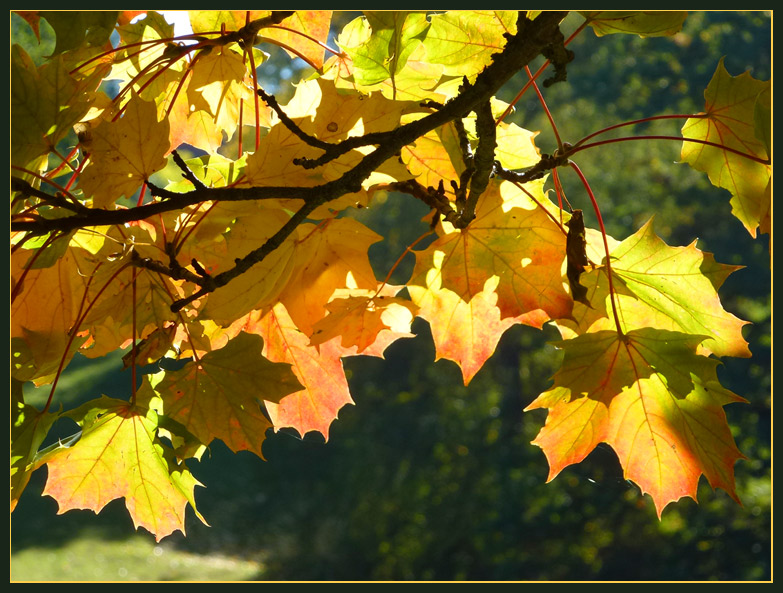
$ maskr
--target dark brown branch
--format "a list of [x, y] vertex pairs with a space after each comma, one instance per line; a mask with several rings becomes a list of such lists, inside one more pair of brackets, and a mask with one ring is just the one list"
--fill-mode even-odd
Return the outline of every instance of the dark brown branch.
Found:
[[555, 67], [555, 72], [553, 76], [548, 78], [543, 82], [543, 86], [547, 88], [558, 82], [566, 81], [567, 77], [566, 64], [574, 59], [574, 53], [570, 50], [566, 49], [563, 35], [559, 32], [556, 36], [553, 42], [542, 50], [542, 54]]
[[390, 191], [396, 191], [409, 194], [423, 202], [433, 209], [446, 220], [455, 225], [459, 224], [460, 217], [441, 187], [437, 189], [430, 187], [426, 187], [414, 180], [405, 180], [407, 181], [395, 182], [389, 184], [384, 188]]
[[506, 180], [523, 184], [544, 177], [547, 172], [560, 166], [564, 166], [568, 164], [568, 154], [558, 155], [554, 155], [542, 154], [541, 160], [535, 165], [523, 173], [519, 173], [503, 168], [499, 162], [494, 162], [494, 171], [496, 175]]
[[[12, 222], [12, 230], [25, 230], [42, 233], [54, 230], [67, 231], [91, 226], [119, 224], [144, 219], [156, 214], [180, 209], [205, 201], [223, 201], [256, 200], [278, 198], [301, 199], [306, 202], [283, 227], [260, 247], [235, 263], [234, 267], [214, 277], [197, 276], [182, 268], [174, 273], [187, 274], [187, 279], [202, 288], [196, 294], [172, 305], [178, 309], [229, 281], [262, 260], [282, 243], [302, 221], [319, 206], [343, 195], [360, 191], [364, 180], [388, 159], [399, 153], [402, 147], [412, 143], [425, 134], [473, 110], [496, 94], [502, 85], [554, 41], [559, 33], [559, 24], [568, 12], [562, 10], [541, 13], [534, 22], [527, 19], [524, 12], [520, 12], [517, 34], [507, 36], [508, 42], [503, 51], [493, 56], [493, 61], [476, 78], [473, 84], [465, 84], [459, 95], [445, 104], [442, 109], [388, 132], [367, 135], [351, 142], [379, 141], [377, 148], [341, 177], [330, 182], [314, 187], [198, 188], [186, 193], [175, 193], [148, 183], [151, 192], [163, 201], [124, 210], [89, 209], [71, 217], [49, 220]], [[171, 275], [171, 267], [161, 264], [159, 271]], [[143, 267], [158, 265], [148, 261]], [[337, 146], [349, 146], [346, 141]], [[541, 174], [547, 169], [552, 167], [542, 167]]]
[[278, 116], [282, 124], [291, 132], [308, 145], [325, 150], [329, 150], [334, 145], [328, 142], [323, 141], [307, 134], [298, 127], [281, 108], [277, 102], [276, 98], [272, 95], [268, 94], [260, 88], [256, 91], [260, 98], [264, 100], [270, 108], [274, 110]]
[[193, 184], [196, 189], [202, 190], [207, 188], [195, 175], [176, 150], [172, 150], [172, 156], [173, 160], [182, 171], [182, 176]]
[[60, 194], [52, 195], [33, 187], [30, 183], [25, 180], [18, 177], [11, 176], [11, 190], [22, 194], [29, 197], [35, 197], [44, 201], [53, 206], [64, 208], [73, 212], [78, 213], [90, 212], [90, 209], [78, 202], [73, 202], [66, 199]]
[[475, 216], [475, 212], [479, 197], [487, 187], [490, 176], [493, 172], [496, 143], [496, 127], [489, 100], [479, 105], [475, 110], [477, 115], [476, 126], [479, 143], [473, 160], [474, 168], [470, 183], [470, 190], [464, 210], [460, 214], [461, 224], [466, 227]]

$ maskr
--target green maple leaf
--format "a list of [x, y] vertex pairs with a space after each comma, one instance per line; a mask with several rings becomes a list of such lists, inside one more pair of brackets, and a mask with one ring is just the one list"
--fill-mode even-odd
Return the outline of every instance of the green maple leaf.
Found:
[[525, 409], [549, 408], [547, 422], [533, 442], [544, 450], [550, 465], [549, 481], [568, 465], [582, 461], [601, 441], [609, 444], [617, 453], [627, 477], [652, 496], [659, 516], [666, 505], [684, 496], [695, 498], [699, 477], [704, 474], [712, 486], [724, 488], [735, 500], [733, 465], [742, 455], [736, 447], [723, 410], [723, 405], [744, 400], [719, 384], [716, 373], [717, 360], [696, 354], [696, 347], [704, 337], [648, 328], [630, 331], [623, 336], [613, 331], [600, 331], [557, 343], [565, 352], [562, 368], [555, 376], [553, 388], [542, 394]]
[[581, 15], [585, 17], [597, 36], [619, 33], [636, 34], [642, 37], [671, 36], [680, 31], [687, 15], [687, 11], [580, 11]]
[[12, 379], [11, 400], [11, 511], [15, 507], [30, 478], [31, 473], [36, 467], [33, 463], [39, 448], [52, 425], [59, 415], [40, 411], [24, 402], [22, 391], [22, 383]]
[[395, 78], [405, 67], [408, 59], [424, 38], [429, 27], [426, 15], [420, 12], [396, 11], [387, 12], [365, 12], [366, 20], [357, 19], [356, 26], [364, 30], [358, 38], [363, 38], [361, 44], [351, 46], [346, 43], [341, 46], [353, 61], [353, 76], [358, 85], [371, 86], [390, 79], [393, 89], [392, 98], [396, 98]]
[[11, 51], [11, 107], [13, 114], [11, 121], [11, 158], [14, 165], [35, 169], [43, 163], [42, 159], [52, 148], [70, 132], [72, 128], [90, 109], [92, 99], [84, 87], [71, 76], [59, 57], [37, 68], [23, 49], [17, 45], [13, 45]]
[[296, 391], [301, 387], [288, 364], [272, 362], [262, 355], [263, 341], [258, 335], [240, 333], [221, 349], [210, 352], [188, 363], [178, 371], [165, 371], [151, 379], [153, 390], [163, 400], [159, 407], [165, 415], [181, 424], [205, 445], [218, 438], [234, 451], [249, 450], [262, 457], [262, 444], [270, 424], [260, 407], [260, 400], [278, 402], [283, 396]]
[[[721, 356], [749, 357], [751, 353], [742, 335], [742, 327], [748, 323], [724, 310], [717, 292], [725, 280], [737, 267], [717, 263], [711, 253], [698, 250], [694, 243], [686, 247], [670, 247], [655, 234], [651, 219], [641, 229], [611, 250], [611, 263], [620, 322], [624, 331], [652, 327], [706, 336], [699, 346], [699, 352]], [[592, 308], [580, 303], [574, 303], [573, 321], [559, 320], [558, 324], [566, 337], [614, 327], [605, 266], [582, 274], [581, 282], [586, 288]]]
[[499, 52], [505, 47], [506, 41], [504, 34], [516, 34], [516, 25], [517, 13], [513, 11], [486, 11], [451, 11], [432, 17], [430, 29], [424, 42], [430, 63], [442, 64], [446, 75], [474, 77], [490, 63], [492, 54]]
[[47, 20], [54, 30], [56, 37], [56, 44], [54, 55], [60, 54], [66, 51], [78, 48], [86, 44], [92, 46], [98, 46], [107, 42], [114, 30], [119, 12], [115, 11], [42, 11], [38, 14]]
[[158, 541], [177, 530], [185, 533], [185, 507], [189, 503], [203, 522], [195, 506], [194, 489], [198, 483], [183, 463], [177, 462], [171, 450], [164, 446], [156, 435], [158, 424], [157, 414], [149, 409], [138, 408], [126, 402], [102, 396], [67, 414], [82, 427], [82, 432], [77, 442], [71, 446], [56, 447], [43, 458], [48, 468], [48, 478], [43, 494], [53, 497], [59, 504], [58, 515], [73, 509], [88, 509], [97, 513], [112, 500], [124, 497], [126, 506], [136, 527], [142, 527], [154, 534]]
[[760, 159], [769, 159], [768, 163], [758, 162], [721, 148], [690, 142], [683, 142], [682, 159], [696, 169], [707, 173], [713, 185], [726, 189], [732, 194], [731, 202], [733, 214], [740, 220], [751, 235], [756, 237], [756, 229], [760, 224], [765, 226], [770, 212], [771, 151], [769, 137], [771, 130], [770, 120], [767, 116], [771, 111], [770, 81], [755, 80], [748, 72], [736, 77], [729, 76], [721, 60], [705, 92], [705, 117], [688, 119], [682, 129], [683, 137], [709, 141]]

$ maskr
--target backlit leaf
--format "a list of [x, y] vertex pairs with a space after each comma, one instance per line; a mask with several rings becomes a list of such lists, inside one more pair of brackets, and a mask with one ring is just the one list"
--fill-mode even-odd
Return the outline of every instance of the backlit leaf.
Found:
[[600, 36], [617, 33], [634, 34], [644, 37], [670, 36], [680, 31], [687, 15], [687, 11], [580, 11], [594, 31], [596, 35]]
[[503, 34], [515, 34], [517, 13], [513, 11], [464, 11], [456, 10], [433, 16], [431, 20], [431, 27], [424, 42], [427, 49], [427, 57], [431, 62], [444, 65], [446, 74], [451, 75], [473, 77], [490, 63], [490, 56], [494, 53], [500, 52], [507, 42]]
[[12, 380], [11, 401], [11, 510], [13, 511], [28, 482], [31, 474], [35, 467], [31, 467], [40, 446], [58, 415], [43, 411], [39, 411], [34, 407], [25, 403], [22, 394], [22, 383]]
[[19, 45], [13, 45], [11, 49], [11, 107], [13, 114], [11, 121], [11, 158], [14, 165], [25, 167], [33, 161], [38, 161], [53, 148], [89, 110], [92, 102], [91, 97], [84, 92], [85, 88], [70, 75], [59, 58], [36, 68], [29, 57]]
[[744, 400], [720, 386], [715, 370], [717, 360], [695, 354], [701, 337], [649, 328], [630, 331], [624, 337], [612, 331], [600, 331], [557, 343], [566, 352], [562, 368], [555, 376], [555, 387], [541, 394], [526, 410], [546, 408], [550, 410], [547, 421], [534, 442], [544, 450], [550, 465], [549, 481], [568, 465], [581, 461], [602, 441], [615, 449], [627, 477], [652, 496], [659, 516], [666, 505], [684, 496], [695, 498], [699, 478], [703, 473], [714, 488], [721, 487], [736, 499], [733, 465], [742, 456], [736, 447], [723, 410], [723, 405]]
[[346, 354], [336, 338], [318, 346], [311, 346], [309, 337], [298, 329], [282, 304], [278, 304], [259, 321], [247, 323], [247, 331], [260, 334], [264, 339], [264, 356], [272, 361], [288, 363], [304, 389], [288, 395], [277, 403], [267, 402], [266, 407], [275, 428], [292, 427], [302, 435], [311, 431], [320, 432], [327, 440], [330, 425], [344, 405], [353, 403], [340, 357]]
[[[699, 353], [727, 356], [750, 357], [750, 352], [742, 334], [742, 327], [747, 324], [724, 309], [717, 292], [725, 280], [737, 267], [717, 263], [712, 254], [698, 250], [694, 243], [686, 247], [670, 247], [654, 234], [652, 219], [633, 235], [611, 250], [611, 262], [620, 321], [624, 330], [652, 327], [705, 336], [699, 347]], [[566, 319], [558, 321], [559, 326], [573, 329], [578, 333], [614, 328], [605, 266], [583, 274], [581, 281], [594, 308], [590, 309], [581, 303], [575, 304], [573, 315], [576, 325]]]
[[93, 197], [95, 207], [109, 207], [119, 198], [132, 196], [151, 175], [165, 166], [165, 155], [170, 151], [168, 120], [158, 121], [156, 105], [134, 96], [128, 103], [123, 116], [115, 122], [104, 121], [92, 131], [92, 140], [85, 147], [90, 155], [90, 161], [80, 176], [79, 185], [86, 195]]
[[527, 324], [539, 327], [549, 319], [570, 316], [573, 301], [564, 287], [564, 268], [566, 245], [566, 236], [544, 210], [524, 195], [516, 196], [513, 204], [502, 200], [501, 191], [521, 193], [512, 185], [493, 182], [480, 199], [475, 218], [465, 230], [448, 229], [424, 251], [417, 254], [417, 264], [414, 273], [415, 283], [425, 287], [423, 279], [431, 268], [439, 270], [441, 286], [454, 292], [466, 302], [485, 290], [486, 282], [496, 276], [498, 280], [496, 291], [502, 318], [514, 317]]
[[178, 463], [156, 436], [157, 416], [154, 411], [136, 408], [127, 402], [102, 396], [101, 400], [93, 401], [69, 414], [82, 428], [81, 436], [74, 446], [59, 448], [47, 457], [48, 477], [43, 494], [53, 497], [59, 505], [58, 515], [73, 509], [87, 509], [98, 513], [112, 500], [123, 497], [135, 527], [143, 527], [155, 536], [158, 541], [177, 530], [185, 533], [185, 507], [189, 503], [195, 511], [194, 488], [198, 483], [183, 463]]
[[260, 401], [278, 402], [282, 397], [301, 388], [288, 364], [274, 363], [262, 356], [263, 340], [257, 335], [241, 333], [222, 348], [208, 353], [188, 363], [181, 370], [164, 372], [153, 380], [153, 389], [161, 397], [163, 413], [180, 423], [203, 443], [208, 444], [215, 438], [221, 439], [232, 451], [249, 450], [262, 457], [262, 445], [266, 431], [271, 425], [261, 410]]
[[[770, 81], [755, 80], [748, 72], [732, 78], [721, 61], [705, 92], [706, 105], [704, 117], [688, 119], [682, 129], [683, 137], [709, 141], [750, 156], [768, 160], [768, 119], [763, 114], [770, 111]], [[769, 211], [769, 197], [766, 190], [771, 177], [771, 164], [765, 164], [721, 148], [685, 141], [682, 150], [682, 159], [696, 169], [707, 173], [714, 186], [726, 188], [732, 195], [731, 202], [733, 214], [740, 220], [751, 235], [755, 237], [757, 228]]]
[[[326, 306], [337, 289], [356, 288], [375, 290], [378, 284], [366, 253], [370, 245], [380, 240], [380, 236], [351, 218], [328, 220], [318, 225], [303, 224], [298, 228], [294, 259], [294, 266], [285, 288], [278, 296], [298, 328], [308, 336], [312, 334], [314, 324], [327, 315]], [[307, 286], [308, 290], [302, 290], [302, 286]]]

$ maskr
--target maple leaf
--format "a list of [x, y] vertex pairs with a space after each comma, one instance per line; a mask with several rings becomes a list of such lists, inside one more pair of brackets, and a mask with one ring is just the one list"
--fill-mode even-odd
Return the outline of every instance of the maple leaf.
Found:
[[241, 55], [224, 47], [199, 57], [192, 66], [192, 77], [189, 82], [187, 93], [191, 104], [196, 103], [195, 92], [204, 99], [213, 118], [210, 128], [225, 131], [229, 138], [236, 129], [239, 121], [239, 108], [242, 101], [247, 101], [252, 95], [250, 88], [245, 83], [247, 69]]
[[149, 10], [143, 18], [134, 23], [127, 23], [116, 28], [122, 43], [114, 57], [110, 78], [118, 80], [125, 84], [132, 82], [140, 74], [144, 72], [152, 64], [161, 58], [166, 50], [168, 41], [174, 38], [174, 27], [158, 12]]
[[68, 251], [49, 268], [25, 270], [29, 253], [19, 249], [11, 258], [12, 301], [11, 306], [12, 376], [22, 381], [34, 380], [38, 385], [52, 381], [61, 361], [68, 363], [83, 340], [78, 338], [72, 341], [70, 333], [78, 317], [81, 296], [84, 286], [74, 255]]
[[13, 511], [30, 478], [31, 473], [35, 469], [32, 465], [35, 457], [49, 430], [59, 415], [44, 411], [39, 411], [34, 407], [24, 402], [21, 382], [12, 379], [11, 400], [11, 510]]
[[[212, 319], [225, 326], [252, 310], [271, 306], [277, 301], [293, 269], [294, 240], [288, 240], [261, 261], [223, 287], [217, 289], [209, 295], [199, 313], [199, 318]], [[259, 247], [288, 221], [289, 215], [282, 210], [265, 208], [256, 203], [220, 203], [209, 211], [207, 219], [213, 228], [230, 229], [226, 234], [225, 244], [206, 246], [217, 251], [215, 260], [232, 263], [236, 258], [244, 257], [250, 252]], [[202, 241], [206, 241], [210, 234], [207, 228], [203, 240], [196, 236], [189, 243], [189, 248], [198, 253]]]
[[271, 425], [261, 409], [259, 401], [277, 402], [284, 396], [302, 388], [288, 364], [271, 362], [262, 355], [263, 341], [260, 336], [241, 332], [221, 349], [209, 352], [176, 371], [165, 371], [150, 378], [152, 389], [162, 399], [161, 409], [164, 414], [180, 423], [203, 443], [208, 444], [215, 438], [221, 439], [232, 451], [249, 450], [262, 457], [262, 445], [266, 431]]
[[79, 186], [87, 196], [92, 196], [95, 207], [109, 207], [121, 196], [130, 197], [154, 173], [166, 165], [165, 155], [170, 151], [168, 120], [158, 121], [156, 105], [134, 95], [127, 104], [123, 116], [115, 122], [105, 121], [92, 130], [92, 140], [84, 145], [90, 156], [90, 161], [79, 176]]
[[[361, 50], [369, 41], [372, 34], [372, 30], [366, 18], [358, 17], [345, 26], [337, 39], [337, 44], [344, 51], [339, 55], [329, 58], [324, 65], [324, 78], [335, 80], [335, 85], [339, 88], [348, 88], [365, 92], [379, 91], [388, 99], [421, 101], [431, 99], [443, 102], [448, 96], [433, 90], [441, 79], [443, 74], [443, 66], [439, 64], [431, 64], [426, 57], [426, 48], [422, 42], [414, 38], [408, 40], [406, 44], [410, 46], [403, 67], [398, 69], [393, 76], [376, 76], [382, 80], [374, 84], [361, 84], [354, 75], [356, 66], [350, 55]], [[380, 68], [388, 73], [388, 67]]]
[[[705, 117], [688, 119], [682, 129], [683, 137], [709, 141], [760, 159], [770, 159], [769, 144], [766, 140], [770, 132], [769, 121], [763, 114], [770, 111], [770, 81], [755, 80], [748, 72], [734, 78], [727, 73], [722, 58], [705, 92]], [[732, 195], [731, 202], [733, 214], [740, 220], [751, 235], [756, 237], [756, 229], [769, 215], [770, 207], [768, 189], [771, 177], [771, 163], [761, 163], [722, 148], [691, 142], [683, 142], [681, 158], [695, 169], [706, 172], [714, 185], [729, 190]]]
[[396, 89], [395, 78], [405, 67], [409, 56], [419, 46], [429, 27], [425, 13], [403, 11], [383, 12], [365, 12], [366, 24], [371, 30], [371, 34], [365, 38], [361, 44], [352, 47], [347, 45], [342, 46], [353, 61], [353, 76], [358, 85], [371, 86], [390, 79], [392, 87], [392, 99], [396, 98]]
[[48, 468], [48, 477], [43, 494], [54, 498], [59, 505], [58, 514], [74, 509], [87, 509], [98, 513], [112, 500], [123, 497], [135, 527], [142, 527], [154, 534], [158, 541], [177, 530], [185, 533], [185, 507], [189, 503], [199, 518], [203, 521], [195, 506], [194, 489], [198, 483], [184, 464], [176, 461], [170, 451], [156, 436], [157, 414], [153, 411], [135, 407], [127, 402], [102, 396], [67, 414], [82, 427], [81, 436], [73, 446], [56, 448], [46, 456], [45, 462]]
[[76, 11], [75, 14], [62, 11], [40, 11], [39, 16], [45, 18], [55, 31], [56, 44], [54, 56], [64, 52], [84, 45], [99, 46], [109, 41], [119, 14], [115, 11]]
[[620, 33], [631, 34], [636, 34], [642, 37], [671, 36], [680, 31], [688, 11], [580, 11], [594, 31], [597, 36]]
[[744, 400], [719, 384], [716, 373], [717, 360], [695, 354], [702, 337], [644, 327], [622, 336], [612, 331], [600, 331], [557, 343], [565, 352], [562, 368], [555, 376], [554, 387], [542, 394], [525, 409], [549, 408], [546, 424], [533, 442], [544, 450], [550, 465], [549, 481], [565, 467], [583, 460], [601, 441], [609, 444], [618, 454], [626, 478], [635, 482], [653, 498], [659, 517], [666, 505], [684, 496], [695, 498], [699, 477], [703, 473], [714, 488], [724, 488], [735, 500], [733, 465], [742, 456], [735, 445], [722, 406]]
[[[326, 307], [336, 289], [353, 288], [375, 290], [378, 284], [367, 255], [368, 247], [382, 238], [359, 222], [349, 217], [324, 221], [318, 225], [305, 224], [298, 226], [293, 268], [285, 288], [279, 293], [279, 301], [283, 304], [298, 328], [308, 336], [312, 335], [314, 325], [328, 313]], [[309, 289], [302, 290], [303, 285]]]
[[[410, 331], [413, 318], [419, 309], [409, 300], [393, 296], [402, 288], [383, 284], [378, 291], [355, 289], [348, 289], [344, 291], [335, 291], [335, 298], [326, 305], [329, 314], [314, 325], [310, 343], [317, 346], [340, 335], [343, 348], [357, 347], [357, 353], [361, 354], [377, 341], [380, 333], [386, 331], [394, 334], [393, 339], [400, 337], [412, 337]], [[341, 292], [347, 295], [337, 294]]]
[[[284, 108], [285, 113], [303, 132], [324, 142], [336, 143], [349, 137], [374, 132], [386, 131], [397, 126], [402, 112], [408, 106], [408, 102], [393, 102], [376, 93], [368, 97], [360, 92], [340, 92], [331, 80], [318, 79], [300, 83], [293, 98]], [[365, 156], [360, 150], [353, 150], [317, 168], [307, 169], [295, 163], [298, 158], [314, 159], [323, 155], [323, 150], [305, 142], [282, 123], [275, 124], [261, 141], [258, 151], [248, 157], [243, 185], [262, 186], [313, 186], [337, 179], [359, 162]], [[346, 205], [367, 204], [366, 192], [348, 193], [313, 212], [312, 218], [329, 217], [332, 210], [342, 210]], [[366, 188], [378, 182], [377, 176], [370, 176], [362, 185]], [[393, 165], [396, 158], [386, 161]]]
[[501, 51], [506, 44], [505, 34], [515, 34], [517, 13], [513, 11], [450, 11], [443, 14], [432, 16], [431, 25], [424, 43], [427, 49], [427, 57], [430, 62], [444, 65], [444, 74], [451, 75], [473, 77], [490, 63], [492, 54]]
[[409, 172], [424, 186], [436, 188], [442, 184], [448, 194], [454, 195], [454, 191], [451, 185], [452, 180], [457, 181], [465, 168], [461, 152], [459, 137], [453, 123], [449, 123], [418, 138], [415, 143], [404, 147], [401, 152], [401, 157]]
[[339, 344], [339, 339], [335, 338], [316, 347], [310, 345], [310, 338], [296, 327], [284, 305], [278, 303], [266, 315], [249, 319], [245, 327], [246, 331], [259, 334], [264, 338], [264, 356], [271, 361], [288, 363], [304, 389], [286, 396], [278, 403], [267, 402], [266, 406], [275, 429], [283, 427], [294, 427], [302, 436], [310, 431], [318, 431], [327, 439], [331, 422], [337, 418], [337, 413], [344, 405], [353, 403], [340, 357], [347, 353]]
[[88, 278], [83, 291], [83, 302], [87, 303], [78, 328], [73, 329], [80, 335], [90, 337], [82, 347], [81, 353], [92, 358], [102, 356], [118, 348], [129, 345], [134, 336], [144, 336], [169, 323], [177, 320], [177, 315], [170, 310], [172, 296], [178, 294], [178, 282], [149, 270], [130, 265], [135, 255], [143, 258], [160, 259], [164, 256], [163, 249], [156, 245], [153, 237], [155, 230], [154, 225], [141, 223], [110, 227], [94, 235], [91, 244], [80, 237], [78, 243], [72, 242], [69, 252], [74, 257], [79, 274]]
[[[486, 281], [496, 275], [499, 280], [496, 290], [501, 317], [514, 317], [525, 323], [538, 327], [551, 318], [569, 317], [573, 303], [563, 284], [563, 267], [566, 249], [566, 236], [545, 210], [528, 198], [521, 196], [512, 184], [493, 181], [480, 199], [475, 218], [468, 227], [460, 231], [443, 225], [444, 233], [424, 251], [417, 253], [417, 263], [410, 283], [425, 286], [433, 282], [426, 279], [429, 269], [437, 269], [441, 279], [441, 286], [454, 292], [466, 302], [485, 289]], [[510, 193], [516, 191], [513, 201], [503, 201], [503, 191]]]
[[[670, 247], [655, 234], [652, 219], [633, 235], [613, 248], [610, 253], [619, 318], [624, 330], [652, 327], [706, 336], [699, 346], [699, 352], [721, 356], [750, 357], [747, 341], [742, 338], [742, 327], [747, 324], [722, 308], [717, 291], [725, 280], [737, 267], [717, 263], [712, 254], [696, 249], [695, 242], [686, 247]], [[606, 275], [606, 268], [601, 267], [583, 274], [580, 280], [594, 309], [580, 303], [574, 305], [573, 317], [575, 321], [559, 320], [558, 327], [571, 329], [563, 337], [614, 327]]]
[[259, 33], [264, 39], [276, 42], [292, 57], [301, 57], [317, 70], [322, 68], [324, 60], [324, 48], [329, 36], [332, 11], [297, 11], [285, 20], [279, 26], [262, 28]]
[[435, 266], [426, 273], [426, 286], [411, 284], [407, 287], [413, 301], [419, 308], [418, 315], [430, 323], [432, 334], [436, 349], [436, 360], [443, 358], [456, 362], [460, 366], [465, 386], [469, 383], [475, 375], [494, 352], [503, 333], [519, 321], [512, 317], [501, 318], [501, 313], [496, 304], [498, 298], [495, 291], [499, 278], [495, 276], [487, 280], [483, 290], [473, 295], [467, 303], [456, 293], [441, 286], [441, 278], [438, 259]]
[[496, 145], [495, 154], [498, 161], [505, 167], [509, 169], [522, 169], [531, 167], [537, 163], [541, 157], [539, 149], [535, 145], [534, 139], [539, 132], [532, 132], [513, 124], [501, 122], [496, 129]]
[[52, 149], [90, 109], [93, 100], [85, 91], [85, 86], [76, 81], [68, 72], [61, 59], [56, 59], [37, 68], [23, 49], [17, 45], [11, 47], [11, 107], [13, 114], [11, 121], [11, 157], [13, 165], [36, 170], [45, 163], [41, 158]]

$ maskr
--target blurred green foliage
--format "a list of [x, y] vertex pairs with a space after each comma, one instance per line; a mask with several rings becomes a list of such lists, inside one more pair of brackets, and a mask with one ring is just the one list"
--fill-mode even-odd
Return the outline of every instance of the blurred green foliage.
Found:
[[[188, 537], [172, 536], [167, 545], [202, 554], [233, 554], [262, 561], [265, 569], [255, 578], [289, 580], [456, 580], [767, 580], [771, 578], [771, 344], [769, 246], [767, 236], [753, 240], [730, 213], [729, 195], [711, 186], [705, 177], [678, 163], [680, 143], [634, 141], [583, 151], [576, 160], [592, 184], [611, 235], [623, 240], [655, 213], [657, 231], [669, 244], [684, 245], [698, 238], [700, 248], [714, 252], [719, 262], [748, 266], [732, 275], [720, 292], [725, 308], [754, 323], [745, 331], [754, 355], [750, 360], [724, 360], [720, 381], [750, 401], [725, 408], [738, 445], [747, 458], [735, 467], [741, 506], [702, 480], [698, 504], [686, 498], [667, 508], [658, 522], [651, 500], [623, 478], [615, 453], [604, 445], [547, 484], [547, 463], [541, 451], [530, 444], [546, 418], [543, 410], [524, 414], [521, 410], [548, 386], [561, 356], [547, 341], [558, 339], [557, 332], [517, 326], [505, 334], [495, 354], [466, 389], [453, 362], [436, 362], [426, 323], [415, 323], [417, 338], [396, 342], [383, 360], [358, 357], [345, 361], [356, 406], [345, 407], [332, 427], [328, 443], [310, 434], [303, 439], [285, 430], [268, 438], [264, 462], [249, 454], [234, 455], [218, 442], [192, 471], [209, 488], [196, 490], [199, 508], [213, 527], [190, 520]], [[694, 113], [703, 109], [703, 94], [721, 55], [733, 76], [751, 68], [755, 78], [768, 79], [771, 70], [769, 13], [699, 12], [689, 15], [683, 31], [673, 38], [649, 39], [620, 35], [598, 38], [588, 29], [570, 45], [577, 58], [568, 66], [568, 80], [543, 91], [563, 139], [572, 142], [603, 127], [628, 120], [666, 113]], [[97, 518], [87, 512], [55, 517], [56, 504], [39, 496], [44, 478], [37, 472], [12, 519], [12, 551], [44, 543], [54, 548], [77, 537], [85, 526], [101, 526], [107, 539], [132, 528], [120, 502], [115, 502]], [[355, 216], [387, 238], [370, 250], [377, 273], [382, 278], [405, 248], [427, 228], [425, 208], [410, 198], [385, 194]], [[534, 92], [517, 104], [514, 122], [541, 132], [537, 141], [543, 152], [552, 152], [556, 145]], [[683, 122], [674, 120], [623, 129], [622, 134], [678, 134]], [[572, 205], [591, 211], [585, 193], [568, 172], [562, 174]], [[94, 380], [89, 391], [124, 389], [130, 379], [114, 372], [103, 385]], [[502, 97], [509, 101], [527, 80], [521, 73]], [[395, 273], [400, 279], [410, 272], [414, 256], [409, 254]], [[566, 34], [577, 27], [580, 19], [568, 17]]]

